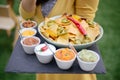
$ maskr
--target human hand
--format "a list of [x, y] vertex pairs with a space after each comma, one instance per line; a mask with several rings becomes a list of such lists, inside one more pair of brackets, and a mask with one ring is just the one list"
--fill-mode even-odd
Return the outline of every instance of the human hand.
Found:
[[38, 0], [22, 0], [21, 4], [22, 2], [22, 6], [26, 11], [30, 12], [34, 10], [36, 6], [36, 1]]

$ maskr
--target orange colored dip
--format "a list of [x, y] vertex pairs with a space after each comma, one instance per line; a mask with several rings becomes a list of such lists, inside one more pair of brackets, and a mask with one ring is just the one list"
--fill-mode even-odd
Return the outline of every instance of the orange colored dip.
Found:
[[72, 50], [71, 50], [68, 48], [64, 48], [59, 50], [58, 50], [55, 55], [58, 59], [67, 61], [72, 59], [76, 56], [75, 55]]

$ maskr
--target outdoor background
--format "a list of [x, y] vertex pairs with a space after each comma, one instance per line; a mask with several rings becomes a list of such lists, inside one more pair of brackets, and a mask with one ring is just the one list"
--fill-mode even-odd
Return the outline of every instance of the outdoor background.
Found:
[[[99, 23], [104, 29], [104, 34], [103, 38], [98, 42], [98, 44], [104, 63], [105, 67], [107, 71], [107, 73], [105, 74], [97, 74], [98, 80], [120, 80], [120, 47], [120, 11], [119, 7], [120, 3], [120, 0], [114, 0], [116, 1], [110, 0], [100, 0], [99, 7], [96, 16], [95, 21]], [[12, 46], [14, 38], [15, 29], [13, 29], [10, 37], [7, 36], [6, 31], [2, 30], [0, 30], [0, 80], [35, 80], [35, 74], [19, 73], [7, 73], [4, 71], [7, 63], [9, 59], [12, 52], [13, 46]], [[15, 11], [16, 15], [19, 15], [18, 9], [20, 0], [14, 0], [13, 10]], [[0, 4], [6, 4], [6, 0], [0, 0]], [[6, 23], [7, 25], [7, 22]]]

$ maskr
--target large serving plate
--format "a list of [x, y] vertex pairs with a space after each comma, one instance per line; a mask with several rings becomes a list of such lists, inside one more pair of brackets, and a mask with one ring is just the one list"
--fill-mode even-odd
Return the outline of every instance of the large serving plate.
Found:
[[[103, 29], [99, 24], [100, 31], [100, 35], [93, 41], [88, 43], [82, 44], [74, 44], [73, 46], [78, 50], [89, 47], [97, 42], [102, 38], [103, 34]], [[38, 31], [41, 36], [48, 42], [56, 46], [57, 47], [64, 47], [62, 48], [67, 47], [68, 47], [68, 44], [61, 44], [51, 40], [47, 38], [41, 33], [40, 28], [41, 27], [44, 25], [44, 21], [42, 22], [38, 25]], [[60, 14], [59, 16], [55, 16], [50, 18], [50, 19], [54, 20], [62, 16]], [[95, 21], [95, 23], [96, 23], [96, 22]]]

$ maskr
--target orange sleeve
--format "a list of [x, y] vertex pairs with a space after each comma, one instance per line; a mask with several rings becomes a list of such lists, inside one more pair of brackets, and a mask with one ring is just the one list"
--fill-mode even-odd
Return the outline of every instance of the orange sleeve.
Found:
[[33, 12], [28, 12], [24, 10], [20, 2], [19, 10], [20, 16], [25, 19], [32, 18], [33, 18], [35, 14], [35, 10], [31, 11]]
[[97, 10], [98, 6], [99, 0], [76, 0], [75, 5], [75, 12], [76, 14], [81, 16], [82, 17], [86, 18], [90, 20], [94, 20], [95, 14]]

